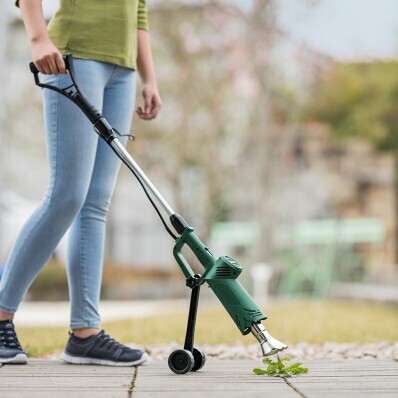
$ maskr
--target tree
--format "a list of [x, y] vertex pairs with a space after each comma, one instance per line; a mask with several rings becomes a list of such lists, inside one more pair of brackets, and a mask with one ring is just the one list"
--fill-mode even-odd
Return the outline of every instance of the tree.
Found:
[[379, 151], [388, 151], [394, 153], [396, 158], [396, 191], [398, 197], [398, 62], [391, 61], [389, 62], [355, 63], [343, 64], [337, 63], [320, 79], [314, 83], [312, 90], [312, 98], [305, 113], [305, 120], [313, 119], [328, 124], [331, 128], [332, 134], [338, 139], [343, 139], [349, 137], [362, 137], [370, 140]]
[[343, 138], [351, 136], [365, 137], [373, 142], [376, 148], [381, 150], [398, 152], [398, 62], [376, 62], [369, 63], [336, 64], [319, 83], [319, 80], [313, 89], [313, 97], [306, 113], [306, 118], [314, 118], [330, 125], [336, 138]]

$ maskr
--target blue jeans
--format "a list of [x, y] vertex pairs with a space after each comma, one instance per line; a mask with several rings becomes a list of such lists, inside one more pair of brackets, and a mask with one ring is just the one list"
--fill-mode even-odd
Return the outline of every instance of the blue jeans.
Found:
[[[0, 284], [0, 309], [7, 312], [15, 312], [32, 282], [53, 253], [57, 245], [67, 230], [71, 227], [68, 244], [67, 261], [67, 272], [71, 309], [70, 328], [100, 327], [99, 304], [103, 259], [105, 227], [108, 210], [121, 162], [108, 144], [94, 132], [91, 123], [77, 106], [65, 97], [51, 90], [43, 89], [43, 99], [47, 154], [50, 170], [50, 177], [46, 192], [40, 205], [25, 223], [10, 252]], [[78, 85], [85, 96], [104, 116], [112, 126], [122, 133], [130, 133], [134, 108], [136, 85], [136, 74], [134, 70], [107, 63], [89, 60], [74, 59], [74, 63]], [[65, 88], [71, 81], [69, 75], [40, 75], [42, 82]], [[120, 141], [126, 146], [127, 137], [121, 137]]]

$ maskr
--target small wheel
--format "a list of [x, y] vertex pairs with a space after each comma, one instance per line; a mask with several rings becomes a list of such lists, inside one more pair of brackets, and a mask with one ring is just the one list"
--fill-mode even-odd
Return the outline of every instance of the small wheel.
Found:
[[197, 348], [193, 348], [194, 365], [191, 371], [196, 371], [200, 369], [204, 366], [206, 358], [204, 352]]
[[195, 364], [195, 360], [193, 354], [189, 350], [181, 349], [179, 350], [173, 351], [170, 355], [168, 359], [168, 364], [170, 369], [175, 373], [179, 374], [183, 374], [187, 373], [192, 370]]

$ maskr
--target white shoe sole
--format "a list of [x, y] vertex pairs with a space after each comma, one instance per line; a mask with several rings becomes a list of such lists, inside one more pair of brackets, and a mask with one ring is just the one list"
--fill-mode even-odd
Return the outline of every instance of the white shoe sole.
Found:
[[9, 358], [0, 358], [0, 363], [6, 364], [4, 363], [13, 364], [26, 364], [27, 362], [27, 355], [23, 353], [18, 353], [15, 357]]
[[79, 357], [70, 355], [65, 352], [61, 353], [61, 359], [68, 363], [75, 364], [82, 364], [82, 365], [86, 364], [115, 366], [134, 366], [139, 365], [147, 361], [148, 357], [148, 353], [144, 353], [141, 358], [135, 361], [127, 362], [114, 361], [102, 359], [86, 357]]

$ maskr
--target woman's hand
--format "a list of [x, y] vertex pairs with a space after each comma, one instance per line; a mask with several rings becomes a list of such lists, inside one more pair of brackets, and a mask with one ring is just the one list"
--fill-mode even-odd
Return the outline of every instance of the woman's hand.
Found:
[[144, 101], [144, 108], [138, 106], [136, 112], [140, 119], [147, 120], [151, 120], [155, 118], [160, 110], [162, 103], [157, 86], [155, 72], [150, 44], [149, 34], [146, 30], [138, 29], [137, 62], [138, 71], [140, 75], [142, 84], [142, 93]]
[[41, 73], [49, 75], [54, 74], [67, 74], [66, 69], [62, 54], [58, 49], [51, 41], [49, 37], [45, 38], [31, 42], [31, 49], [32, 59], [37, 68]]
[[142, 94], [144, 101], [144, 107], [138, 106], [136, 112], [140, 119], [147, 120], [155, 119], [161, 108], [162, 104], [158, 89], [156, 84], [150, 83], [143, 84]]

